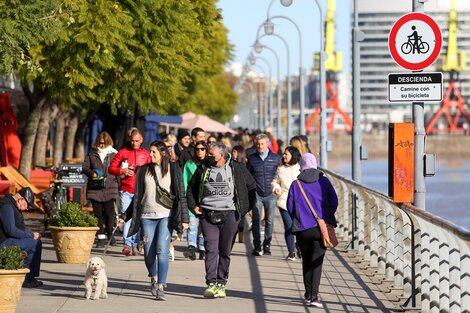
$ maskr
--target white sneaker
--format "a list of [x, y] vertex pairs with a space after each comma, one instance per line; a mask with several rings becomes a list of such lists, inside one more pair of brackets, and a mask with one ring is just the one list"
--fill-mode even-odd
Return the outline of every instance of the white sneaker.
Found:
[[308, 303], [309, 306], [312, 306], [318, 308], [323, 308], [323, 304], [317, 299], [319, 298], [314, 298], [316, 299], [311, 299]]

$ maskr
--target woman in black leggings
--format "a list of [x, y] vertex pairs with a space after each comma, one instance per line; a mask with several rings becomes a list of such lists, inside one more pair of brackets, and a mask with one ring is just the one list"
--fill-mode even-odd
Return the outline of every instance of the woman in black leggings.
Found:
[[295, 235], [302, 255], [302, 263], [305, 292], [305, 302], [307, 305], [321, 308], [323, 306], [319, 299], [319, 290], [323, 261], [326, 249], [324, 246], [318, 225], [310, 208], [305, 198], [306, 196], [320, 219], [324, 219], [328, 223], [336, 226], [335, 212], [338, 205], [338, 201], [336, 193], [330, 181], [317, 168], [317, 162], [315, 156], [310, 153], [305, 153], [299, 161], [301, 172], [297, 180], [292, 183], [289, 192], [287, 202], [287, 209], [293, 221], [292, 231]]

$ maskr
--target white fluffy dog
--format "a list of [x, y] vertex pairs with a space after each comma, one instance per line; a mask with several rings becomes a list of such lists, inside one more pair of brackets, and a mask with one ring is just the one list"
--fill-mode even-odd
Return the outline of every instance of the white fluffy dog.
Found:
[[93, 257], [88, 260], [84, 283], [85, 287], [85, 298], [90, 299], [94, 287], [95, 288], [95, 292], [92, 299], [97, 300], [100, 298], [107, 299], [107, 278], [105, 270], [105, 264], [103, 260], [99, 257]]

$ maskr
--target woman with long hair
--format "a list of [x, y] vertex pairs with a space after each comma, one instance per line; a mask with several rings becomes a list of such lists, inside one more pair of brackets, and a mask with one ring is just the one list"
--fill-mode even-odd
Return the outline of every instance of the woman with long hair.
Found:
[[292, 219], [287, 211], [286, 204], [288, 192], [293, 181], [297, 179], [297, 177], [300, 173], [300, 167], [298, 163], [300, 159], [300, 153], [296, 147], [288, 146], [284, 151], [282, 158], [282, 163], [278, 168], [275, 177], [272, 182], [273, 194], [277, 196], [277, 205], [283, 221], [285, 241], [288, 249], [288, 255], [286, 259], [289, 261], [295, 261], [295, 238], [292, 232]]
[[[113, 148], [113, 141], [111, 137], [108, 133], [103, 131], [96, 138], [92, 148], [89, 153], [85, 158], [82, 168], [89, 181], [86, 195], [87, 199], [91, 201], [94, 214], [98, 219], [98, 225], [100, 229], [97, 233], [97, 242], [96, 247], [101, 248], [105, 246], [106, 240], [106, 235], [111, 241], [111, 245], [115, 245], [115, 238], [111, 238], [113, 231], [115, 220], [115, 202], [118, 197], [118, 182], [117, 177], [108, 172], [108, 168], [111, 162], [118, 151]], [[92, 183], [99, 181], [103, 182], [102, 186], [92, 187]]]
[[129, 231], [129, 235], [136, 234], [140, 226], [143, 235], [145, 264], [148, 271], [148, 275], [151, 279], [151, 293], [158, 300], [166, 300], [164, 290], [166, 286], [169, 263], [169, 249], [172, 230], [181, 231], [187, 228], [189, 220], [181, 170], [175, 162], [170, 162], [169, 150], [163, 141], [153, 141], [150, 146], [150, 152], [151, 162], [143, 166], [137, 168], [134, 200], [130, 212], [126, 212], [126, 215], [132, 215], [132, 223]]
[[[199, 230], [199, 218], [195, 216], [192, 212], [189, 212], [190, 223], [189, 224], [187, 236], [188, 246], [184, 252], [184, 256], [192, 260], [196, 260], [196, 252], [199, 248], [199, 259], [203, 260], [205, 256], [204, 238], [201, 232], [198, 236]], [[194, 145], [194, 156], [189, 160], [185, 164], [183, 170], [184, 188], [187, 189], [187, 186], [191, 178], [199, 165], [205, 160], [208, 150], [208, 144], [204, 141], [197, 141]]]

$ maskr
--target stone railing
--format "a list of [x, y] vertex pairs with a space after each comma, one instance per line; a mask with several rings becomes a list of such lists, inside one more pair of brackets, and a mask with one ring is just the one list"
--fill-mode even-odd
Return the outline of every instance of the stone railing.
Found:
[[354, 254], [359, 262], [363, 264], [382, 288], [386, 292], [405, 309], [414, 310], [421, 312], [470, 312], [470, 232], [438, 217], [409, 205], [396, 205], [388, 196], [356, 183], [334, 173], [324, 170], [337, 191], [339, 202], [339, 206], [336, 215], [338, 222], [337, 233], [340, 239], [347, 243], [348, 252]]

